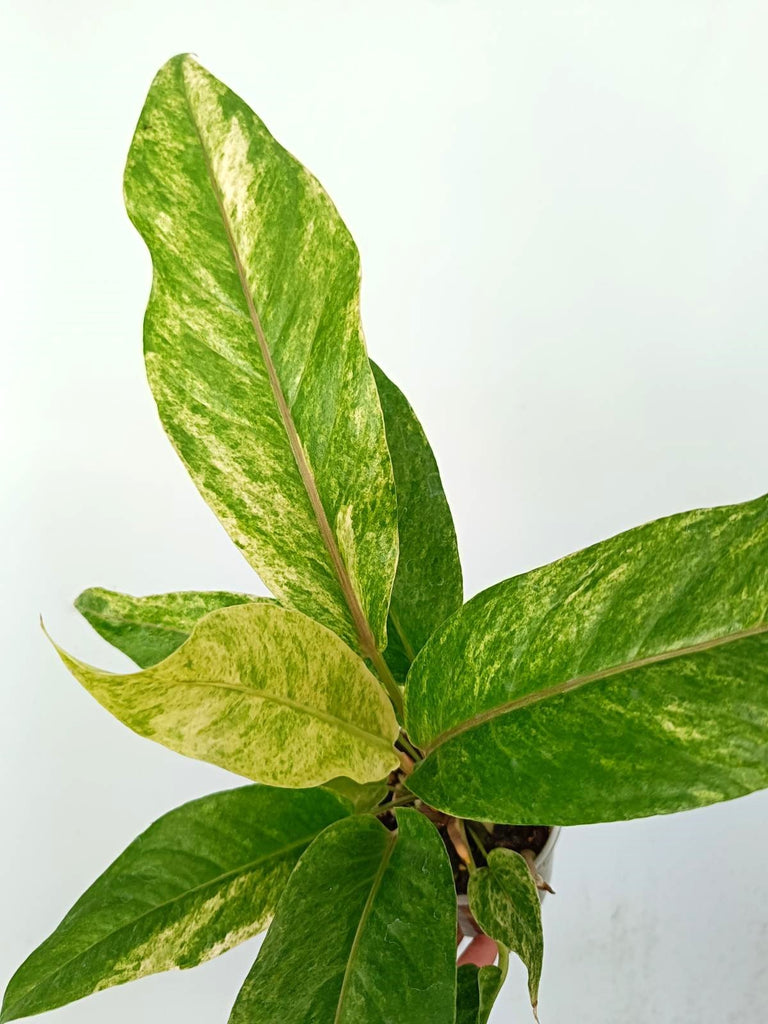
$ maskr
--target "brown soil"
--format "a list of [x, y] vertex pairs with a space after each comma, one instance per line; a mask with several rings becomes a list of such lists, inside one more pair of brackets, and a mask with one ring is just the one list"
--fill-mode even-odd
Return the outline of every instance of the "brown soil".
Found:
[[[477, 865], [481, 866], [485, 864], [485, 857], [472, 835], [472, 831], [477, 833], [486, 851], [501, 847], [521, 853], [525, 850], [530, 850], [537, 854], [543, 849], [550, 832], [549, 826], [501, 825], [490, 826], [477, 822], [467, 822], [467, 836], [471, 851]], [[445, 828], [438, 826], [446, 846], [453, 869], [457, 894], [466, 895], [469, 873], [466, 866], [459, 858]]]
[[[486, 852], [499, 847], [509, 849], [519, 853], [529, 849], [536, 855], [543, 849], [551, 830], [549, 826], [512, 825], [483, 823], [475, 821], [466, 821], [467, 837], [475, 863], [480, 866], [485, 865], [485, 856], [472, 834], [476, 834]], [[419, 802], [417, 808], [434, 822], [446, 846], [453, 869], [457, 894], [462, 895], [467, 893], [468, 873], [466, 866], [459, 857], [451, 840], [448, 835], [447, 827], [450, 817]], [[380, 820], [391, 830], [396, 827], [394, 815], [387, 815]]]

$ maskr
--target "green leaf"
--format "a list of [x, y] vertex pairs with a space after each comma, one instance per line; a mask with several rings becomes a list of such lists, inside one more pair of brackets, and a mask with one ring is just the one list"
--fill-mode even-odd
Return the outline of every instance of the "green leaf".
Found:
[[388, 791], [387, 782], [383, 780], [363, 784], [357, 783], [346, 777], [340, 776], [324, 784], [324, 788], [329, 790], [349, 803], [356, 813], [364, 813], [373, 809], [383, 800]]
[[75, 606], [99, 635], [124, 653], [142, 668], [150, 667], [167, 657], [187, 639], [196, 623], [207, 613], [221, 608], [265, 599], [242, 594], [223, 592], [183, 592], [137, 597], [101, 588], [89, 588], [81, 593], [75, 601]]
[[455, 958], [456, 904], [452, 873], [444, 845], [433, 825], [416, 810], [397, 810], [398, 830], [392, 833], [372, 817], [362, 816], [339, 822], [323, 832], [301, 858], [279, 903], [275, 918], [232, 1011], [229, 1024], [306, 1024], [311, 1021], [332, 1024], [391, 1024], [409, 1021], [421, 1024], [453, 1024], [455, 1004]]
[[469, 880], [468, 895], [471, 912], [483, 932], [518, 955], [527, 968], [530, 999], [535, 1012], [538, 1002], [538, 992], [543, 960], [543, 935], [541, 917], [541, 905], [538, 892], [525, 859], [513, 850], [498, 848], [490, 851], [487, 860], [487, 866], [472, 873]]
[[588, 823], [672, 812], [736, 797], [768, 785], [768, 496], [748, 503], [685, 513], [642, 526], [537, 570], [494, 586], [472, 600], [435, 635], [415, 662], [408, 679], [406, 721], [411, 740], [431, 752], [409, 778], [409, 788], [434, 807], [462, 817], [501, 822]]
[[457, 989], [456, 1024], [477, 1024], [479, 1012], [478, 966], [470, 964], [466, 964], [459, 967], [457, 971]]
[[343, 773], [361, 784], [379, 780], [399, 764], [393, 745], [399, 729], [389, 701], [362, 661], [331, 631], [298, 612], [268, 602], [239, 605], [215, 611], [200, 620], [187, 641], [164, 661], [140, 672], [114, 675], [81, 663], [57, 647], [64, 663], [95, 699], [132, 730], [186, 755], [208, 761], [256, 781], [287, 787], [317, 786]]
[[457, 1003], [456, 1024], [487, 1024], [494, 1003], [503, 983], [503, 973], [497, 966], [487, 966], [480, 968], [473, 964], [464, 964], [457, 969]]
[[403, 394], [375, 363], [371, 363], [381, 402], [397, 492], [400, 553], [390, 607], [388, 628], [389, 642], [384, 657], [398, 680], [404, 680], [410, 664], [437, 627], [463, 603], [462, 574], [452, 516], [443, 490], [438, 467], [426, 436], [412, 408]]
[[314, 617], [370, 656], [386, 645], [386, 618], [398, 554], [396, 495], [379, 402], [364, 343], [359, 312], [360, 258], [348, 231], [321, 185], [274, 139], [249, 107], [186, 54], [169, 60], [153, 81], [130, 149], [125, 176], [126, 208], [153, 256], [153, 283], [145, 320], [144, 344], [148, 377], [164, 427], [200, 491], [251, 564], [280, 601]]
[[290, 791], [258, 786], [248, 786], [197, 799], [163, 816], [138, 837], [78, 900], [55, 931], [27, 959], [8, 984], [0, 1020], [7, 1021], [52, 1009], [103, 989], [164, 970], [192, 967], [220, 954], [264, 929], [273, 915], [277, 901], [300, 854], [322, 830], [348, 813], [342, 803], [321, 790]]
[[496, 999], [500, 992], [504, 981], [504, 974], [498, 966], [484, 966], [478, 970], [479, 1003], [478, 1024], [487, 1024]]

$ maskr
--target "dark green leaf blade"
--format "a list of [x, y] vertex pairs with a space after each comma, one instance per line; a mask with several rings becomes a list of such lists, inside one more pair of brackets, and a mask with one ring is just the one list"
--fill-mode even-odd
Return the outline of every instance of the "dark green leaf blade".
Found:
[[478, 1024], [487, 1024], [493, 1007], [502, 987], [504, 980], [503, 972], [496, 966], [486, 966], [479, 969], [478, 973], [479, 1003]]
[[399, 764], [393, 744], [399, 730], [390, 701], [361, 659], [335, 634], [304, 614], [268, 601], [233, 606], [211, 612], [198, 622], [188, 640], [161, 663], [138, 672], [118, 674], [95, 669], [57, 648], [66, 666], [99, 703], [135, 732], [185, 755], [213, 763], [258, 782], [287, 787], [316, 786], [343, 774], [360, 783], [378, 782]]
[[463, 603], [462, 574], [453, 520], [443, 489], [437, 464], [426, 436], [411, 406], [399, 389], [373, 361], [372, 367], [384, 415], [387, 442], [391, 456], [397, 494], [400, 547], [399, 561], [391, 598], [388, 627], [389, 640], [385, 657], [397, 679], [404, 680], [411, 662], [438, 626]]
[[456, 1024], [477, 1024], [479, 1015], [479, 998], [478, 967], [473, 964], [466, 964], [459, 967], [457, 971], [457, 991], [456, 1014]]
[[398, 554], [396, 495], [381, 410], [363, 339], [359, 308], [360, 258], [347, 229], [323, 188], [273, 137], [245, 103], [186, 54], [170, 59], [153, 80], [129, 153], [125, 175], [126, 205], [153, 258], [153, 283], [145, 320], [144, 342], [147, 373], [164, 427], [201, 493], [243, 553], [279, 601], [316, 618], [369, 656], [386, 645], [386, 618]]
[[74, 602], [76, 607], [97, 633], [143, 668], [156, 664], [171, 654], [188, 638], [199, 619], [210, 612], [225, 607], [267, 599], [229, 592], [200, 592], [190, 591], [135, 597], [131, 595], [95, 587], [83, 591]]
[[412, 1020], [424, 1024], [450, 1024], [454, 1021], [456, 908], [452, 874], [444, 845], [431, 823], [416, 810], [397, 810], [398, 831], [390, 832], [371, 816], [361, 816], [338, 823], [325, 831], [301, 858], [284, 893], [269, 932], [233, 1008], [229, 1024], [307, 1024], [318, 1021], [329, 1024], [393, 1024]]
[[191, 967], [217, 955], [263, 930], [274, 912], [277, 901], [300, 854], [324, 828], [350, 813], [345, 804], [322, 790], [291, 791], [260, 786], [246, 786], [197, 799], [164, 815], [127, 847], [72, 908], [55, 931], [23, 963], [8, 985], [0, 1018], [1, 1022], [46, 1011], [100, 990], [166, 969]]
[[456, 1024], [487, 1024], [494, 1003], [503, 983], [502, 972], [497, 966], [487, 966], [480, 968], [473, 964], [464, 964], [457, 969], [457, 991]]
[[470, 909], [482, 931], [520, 957], [528, 970], [528, 988], [532, 1006], [536, 1011], [543, 958], [543, 935], [539, 894], [525, 859], [519, 853], [498, 847], [489, 853], [486, 866], [474, 872], [470, 877], [468, 891]]
[[744, 795], [768, 784], [768, 749], [764, 741], [768, 717], [768, 497], [747, 503], [686, 513], [647, 524], [487, 590], [465, 605], [428, 644], [410, 671], [406, 696], [408, 734], [431, 753], [409, 779], [409, 787], [434, 807], [460, 816], [498, 821], [570, 824], [624, 819], [682, 810]]

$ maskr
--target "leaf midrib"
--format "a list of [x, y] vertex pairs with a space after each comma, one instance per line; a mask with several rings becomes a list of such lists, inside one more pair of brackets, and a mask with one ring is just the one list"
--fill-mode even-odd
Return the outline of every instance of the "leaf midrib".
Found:
[[[267, 861], [281, 857], [302, 846], [306, 847], [323, 830], [318, 830], [277, 850], [269, 852], [253, 860], [212, 878], [180, 893], [173, 897], [148, 909], [105, 935], [97, 939], [88, 946], [78, 951], [66, 961], [41, 978], [19, 998], [6, 1008], [6, 1012], [16, 1006], [20, 1005], [43, 984], [49, 983], [75, 962], [97, 947], [111, 940], [125, 930], [133, 927], [143, 919], [195, 894], [208, 887], [224, 884], [232, 878], [250, 871]], [[0, 1017], [0, 1021], [8, 1020], [4, 1012]]]
[[398, 832], [392, 832], [388, 834], [388, 845], [382, 857], [381, 862], [372, 882], [371, 887], [360, 917], [353, 941], [350, 947], [338, 1000], [333, 1024], [340, 1024], [351, 974], [351, 970], [357, 955], [362, 939], [365, 926], [371, 913], [376, 896], [379, 890], [398, 839]]
[[470, 730], [511, 712], [532, 706], [547, 700], [576, 690], [586, 685], [618, 675], [722, 646], [751, 637], [768, 633], [768, 622], [719, 637], [615, 665], [581, 676], [577, 676], [496, 706], [469, 718], [438, 735], [427, 748], [427, 753], [431, 753], [449, 740]]
[[262, 359], [266, 368], [271, 389], [303, 484], [316, 518], [320, 535], [328, 553], [364, 654], [372, 658], [376, 657], [378, 649], [369, 624], [353, 587], [333, 534], [312, 473], [306, 459], [302, 444], [275, 368], [259, 315], [248, 284], [243, 262], [239, 253], [230, 221], [224, 206], [221, 189], [213, 171], [212, 161], [193, 110], [182, 64], [181, 71], [182, 91], [191, 123], [198, 139], [206, 171], [222, 222]]
[[[219, 688], [241, 693], [248, 697], [272, 702], [318, 719], [367, 742], [394, 754], [392, 742], [375, 733], [371, 733], [364, 729], [329, 712], [303, 704], [291, 698], [273, 694], [263, 690], [238, 683], [232, 683], [222, 680], [197, 678], [195, 679], [162, 679], [166, 684], [182, 686]], [[109, 673], [102, 674], [109, 680]], [[137, 674], [145, 679], [144, 673]]]

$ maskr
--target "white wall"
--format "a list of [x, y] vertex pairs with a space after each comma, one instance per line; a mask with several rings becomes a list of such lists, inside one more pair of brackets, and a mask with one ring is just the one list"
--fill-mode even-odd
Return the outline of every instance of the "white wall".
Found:
[[[3, 108], [2, 181], [2, 702], [0, 746], [4, 840], [0, 849], [0, 982], [53, 926], [79, 893], [142, 827], [184, 799], [233, 783], [231, 776], [134, 737], [103, 712], [59, 666], [36, 625], [41, 610], [55, 635], [87, 659], [121, 664], [69, 608], [76, 592], [95, 583], [140, 593], [179, 588], [255, 588], [251, 572], [203, 504], [162, 434], [143, 375], [140, 336], [149, 277], [149, 258], [121, 208], [121, 167], [143, 96], [157, 66], [186, 48], [243, 95], [330, 190], [360, 245], [364, 268], [364, 314], [370, 351], [407, 391], [433, 441], [456, 516], [469, 593], [644, 520], [695, 506], [746, 499], [768, 489], [766, 433], [768, 188], [766, 122], [768, 6], [760, 2], [697, 0], [518, 2], [510, 0], [392, 0], [388, 3], [206, 0], [3, 0], [0, 39]], [[682, 816], [568, 830], [557, 855], [556, 896], [546, 903], [547, 952], [540, 1011], [544, 1023], [760, 1022], [768, 1016], [765, 848], [767, 799], [760, 795]], [[222, 1022], [256, 949], [251, 943], [196, 971], [150, 978], [55, 1012], [51, 1022]], [[493, 1016], [496, 1023], [529, 1020], [519, 970]]]

